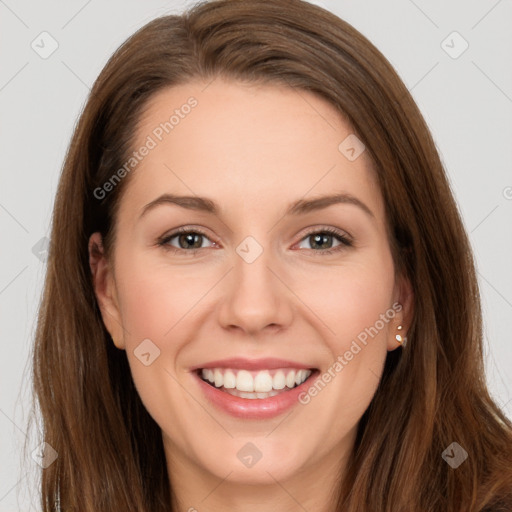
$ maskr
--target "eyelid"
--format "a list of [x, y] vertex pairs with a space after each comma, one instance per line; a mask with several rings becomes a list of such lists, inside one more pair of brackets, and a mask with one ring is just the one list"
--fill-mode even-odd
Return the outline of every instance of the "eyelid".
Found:
[[[326, 255], [351, 247], [354, 241], [353, 237], [347, 232], [338, 228], [327, 226], [318, 225], [316, 226], [308, 227], [306, 232], [302, 234], [300, 239], [294, 245], [300, 244], [305, 239], [314, 234], [325, 233], [338, 239], [340, 245], [329, 249], [321, 250], [308, 249], [308, 251]], [[220, 243], [212, 239], [202, 228], [191, 225], [189, 226], [181, 226], [158, 238], [157, 245], [164, 247], [167, 250], [184, 253], [195, 253], [200, 250], [208, 249], [204, 247], [188, 249], [183, 249], [172, 246], [168, 244], [170, 240], [181, 234], [187, 234], [192, 233], [201, 235], [210, 240], [218, 248]]]
[[306, 237], [316, 233], [327, 233], [341, 237], [345, 238], [349, 241], [353, 242], [354, 238], [350, 233], [345, 230], [331, 226], [325, 225], [316, 225], [311, 227], [305, 228], [307, 230], [301, 235], [300, 242]]
[[299, 244], [304, 240], [315, 234], [327, 234], [333, 237], [339, 241], [339, 245], [328, 249], [321, 250], [307, 249], [308, 252], [319, 256], [327, 256], [341, 252], [354, 246], [354, 238], [348, 232], [329, 226], [317, 226], [319, 225], [307, 228], [307, 230], [301, 237], [298, 243]]
[[176, 248], [167, 244], [169, 241], [179, 235], [192, 233], [199, 234], [208, 239], [214, 244], [218, 245], [218, 241], [212, 240], [212, 237], [202, 228], [191, 225], [189, 226], [182, 226], [171, 231], [163, 235], [157, 239], [157, 244], [171, 249], [175, 249], [178, 251], [193, 252], [203, 248], [197, 248], [189, 250]]

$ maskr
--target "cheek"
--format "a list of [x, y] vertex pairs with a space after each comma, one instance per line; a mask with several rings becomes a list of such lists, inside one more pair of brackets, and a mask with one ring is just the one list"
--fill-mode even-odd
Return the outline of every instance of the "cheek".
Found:
[[[184, 392], [179, 382], [180, 377], [176, 364], [179, 353], [189, 340], [189, 334], [184, 331], [193, 316], [194, 306], [205, 292], [204, 280], [192, 278], [178, 268], [173, 268], [160, 262], [156, 263], [133, 251], [125, 251], [116, 263], [117, 283], [121, 315], [125, 334], [126, 353], [135, 387], [146, 409], [158, 425], [173, 425], [179, 430], [179, 411], [191, 410], [198, 405]], [[145, 365], [143, 354], [149, 354]]]
[[169, 339], [172, 335], [172, 331], [182, 322], [186, 322], [194, 317], [194, 310], [208, 291], [215, 283], [216, 277], [211, 270], [202, 272], [200, 265], [169, 265], [164, 259], [156, 261], [152, 259], [126, 254], [118, 264], [119, 273], [118, 286], [124, 327], [134, 337], [145, 337], [159, 339]]
[[[201, 302], [226, 270], [210, 264], [169, 264], [164, 257], [152, 258], [125, 249], [117, 263], [119, 296], [124, 327], [133, 336], [132, 343], [140, 342], [143, 338], [167, 339], [173, 330], [178, 331], [193, 320], [195, 308], [199, 312], [207, 301]], [[344, 353], [346, 344], [366, 328], [371, 326], [390, 308], [394, 281], [393, 264], [389, 251], [383, 243], [379, 249], [355, 256], [344, 265], [319, 267], [304, 274], [289, 275], [289, 282], [311, 310], [315, 312], [324, 326], [327, 337], [335, 335], [336, 353]]]
[[354, 427], [368, 406], [376, 391], [387, 353], [387, 339], [390, 323], [395, 315], [393, 304], [394, 269], [391, 255], [383, 251], [365, 261], [359, 260], [357, 264], [344, 267], [337, 272], [331, 272], [327, 293], [317, 295], [316, 306], [321, 313], [321, 319], [329, 328], [329, 333], [324, 337], [331, 359], [329, 367], [323, 369], [323, 384], [319, 384], [309, 395], [304, 397], [304, 403], [311, 408], [312, 416], [318, 417], [321, 424], [325, 425], [326, 430], [323, 434], [334, 439], [338, 432], [347, 432]]
[[[342, 266], [336, 269], [329, 269], [323, 282], [325, 286], [308, 287], [314, 292], [309, 294], [311, 307], [318, 315], [329, 330], [332, 347], [332, 351], [339, 354], [347, 350], [350, 342], [367, 329], [376, 324], [382, 316], [391, 309], [394, 283], [394, 269], [391, 256], [381, 252], [379, 257], [372, 257], [365, 261], [361, 260], [355, 263]], [[385, 333], [388, 323], [382, 326], [380, 321], [377, 326]]]
[[331, 452], [344, 436], [354, 433], [358, 423], [372, 401], [378, 386], [387, 354], [386, 336], [387, 332], [387, 324], [375, 334], [369, 335], [365, 330], [374, 326], [379, 320], [380, 314], [385, 312], [387, 302], [383, 296], [379, 298], [374, 295], [368, 296], [362, 293], [355, 296], [353, 301], [341, 302], [344, 309], [336, 319], [331, 319], [336, 335], [326, 336], [325, 340], [331, 359], [322, 370], [319, 380], [314, 382], [300, 397], [301, 404], [304, 404], [304, 413], [310, 418], [315, 418], [311, 431], [312, 439], [321, 437], [325, 441], [316, 453], [315, 458], [320, 458]]

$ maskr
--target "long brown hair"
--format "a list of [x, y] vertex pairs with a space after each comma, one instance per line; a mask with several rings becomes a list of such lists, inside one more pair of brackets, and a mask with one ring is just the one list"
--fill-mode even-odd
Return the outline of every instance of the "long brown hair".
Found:
[[[383, 55], [354, 28], [326, 10], [299, 0], [222, 0], [199, 4], [181, 16], [171, 15], [155, 19], [131, 36], [112, 56], [95, 83], [74, 132], [63, 167], [54, 207], [47, 271], [35, 338], [33, 365], [34, 392], [42, 419], [44, 440], [58, 452], [58, 458], [40, 474], [43, 511], [170, 511], [173, 494], [166, 467], [160, 428], [146, 411], [134, 387], [125, 353], [115, 348], [103, 323], [93, 289], [88, 256], [88, 237], [94, 232], [101, 231], [107, 256], [113, 249], [117, 206], [130, 177], [125, 177], [102, 201], [93, 192], [112, 177], [132, 153], [133, 136], [147, 101], [160, 89], [198, 79], [210, 81], [219, 76], [251, 83], [279, 84], [316, 93], [330, 102], [351, 125], [373, 159], [385, 205], [391, 247], [397, 271], [409, 278], [414, 291], [414, 317], [408, 333], [408, 345], [388, 353], [382, 379], [371, 403], [360, 421], [355, 446], [344, 479], [340, 479], [337, 511], [394, 512], [512, 510], [512, 424], [489, 395], [484, 376], [480, 301], [472, 253], [447, 178], [429, 131], [408, 90]], [[468, 459], [455, 470], [443, 460], [442, 452], [455, 441], [468, 452]]]

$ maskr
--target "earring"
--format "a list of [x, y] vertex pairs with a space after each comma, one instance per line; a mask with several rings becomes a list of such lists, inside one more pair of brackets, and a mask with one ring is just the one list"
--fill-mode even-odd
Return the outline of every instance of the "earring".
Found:
[[[395, 337], [397, 342], [403, 347], [405, 347], [407, 343], [407, 337], [403, 337], [399, 334], [398, 333]], [[401, 330], [403, 329], [402, 325], [397, 326], [397, 330]]]

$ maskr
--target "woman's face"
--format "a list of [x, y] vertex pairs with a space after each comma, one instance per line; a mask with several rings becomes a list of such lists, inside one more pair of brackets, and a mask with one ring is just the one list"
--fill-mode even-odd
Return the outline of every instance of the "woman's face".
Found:
[[[113, 267], [105, 260], [90, 258], [104, 321], [118, 348], [125, 350], [137, 390], [147, 410], [161, 428], [170, 472], [174, 475], [194, 475], [196, 479], [245, 483], [291, 482], [321, 469], [333, 477], [353, 445], [357, 425], [377, 389], [387, 352], [399, 346], [395, 339], [411, 301], [407, 282], [394, 283], [394, 266], [385, 229], [384, 204], [367, 153], [332, 106], [312, 93], [274, 86], [259, 87], [216, 79], [211, 84], [191, 83], [162, 91], [153, 97], [139, 124], [134, 149], [138, 163], [122, 196], [118, 218]], [[234, 397], [232, 385], [248, 391], [253, 385], [263, 394]], [[204, 375], [217, 381], [209, 385], [200, 378], [202, 368], [213, 368]], [[289, 388], [310, 374], [306, 371], [292, 373], [294, 369], [312, 370], [308, 379], [298, 388]], [[338, 194], [340, 200], [318, 200]], [[269, 385], [278, 394], [269, 397]], [[99, 241], [98, 233], [90, 241]]]

